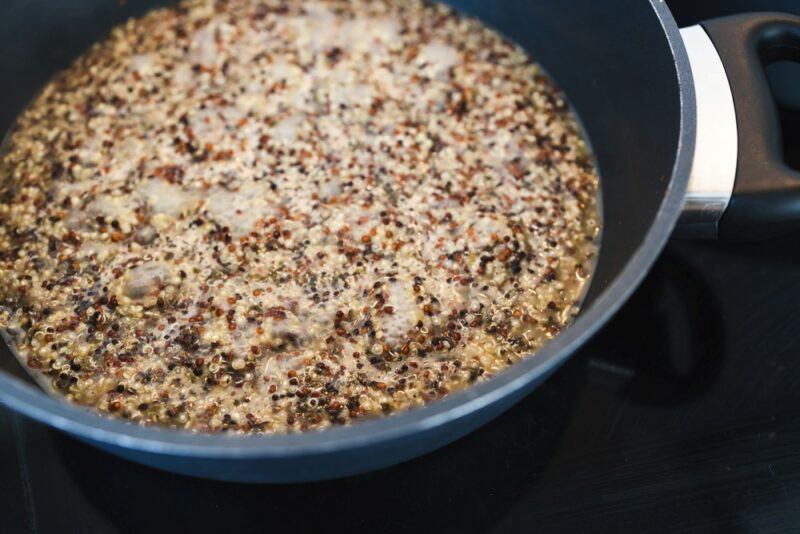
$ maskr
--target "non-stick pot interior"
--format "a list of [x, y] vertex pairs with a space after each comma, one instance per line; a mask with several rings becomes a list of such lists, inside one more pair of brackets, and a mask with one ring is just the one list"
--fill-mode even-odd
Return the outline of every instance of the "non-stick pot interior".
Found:
[[[61, 403], [9, 379], [5, 371], [24, 376], [15, 359], [0, 345], [0, 397], [15, 409], [135, 461], [197, 476], [243, 481], [298, 481], [344, 476], [396, 463], [449, 443], [497, 415], [546, 378], [618, 306], [655, 257], [670, 228], [654, 226], [655, 222], [669, 226], [675, 218], [686, 176], [672, 176], [677, 154], [679, 172], [686, 171], [692, 138], [692, 108], [693, 98], [684, 54], [678, 50], [679, 71], [668, 42], [679, 39], [662, 0], [620, 0], [613, 2], [586, 0], [452, 0], [453, 6], [478, 16], [528, 49], [556, 80], [575, 107], [593, 145], [600, 167], [605, 225], [599, 262], [582, 317], [533, 358], [524, 360], [501, 375], [418, 410], [383, 419], [315, 434], [232, 437], [165, 432], [97, 417], [78, 408]], [[172, 0], [1, 0], [0, 9], [0, 134], [8, 129], [19, 112], [51, 76], [103, 35], [115, 24]], [[679, 147], [681, 137], [689, 144]]]

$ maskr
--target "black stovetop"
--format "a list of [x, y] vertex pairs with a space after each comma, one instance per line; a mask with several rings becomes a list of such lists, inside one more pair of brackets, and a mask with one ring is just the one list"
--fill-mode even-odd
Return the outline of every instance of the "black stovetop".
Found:
[[[640, 289], [610, 324], [551, 379], [506, 414], [472, 434], [432, 454], [384, 471], [342, 480], [291, 486], [251, 486], [210, 482], [160, 472], [112, 457], [0, 408], [0, 532], [153, 532], [218, 530], [225, 532], [298, 531], [338, 532], [345, 528], [381, 532], [586, 531], [757, 532], [798, 528], [800, 521], [800, 268], [799, 234], [764, 243], [734, 246], [715, 243], [672, 242]], [[787, 118], [787, 145], [797, 147], [799, 127]]]

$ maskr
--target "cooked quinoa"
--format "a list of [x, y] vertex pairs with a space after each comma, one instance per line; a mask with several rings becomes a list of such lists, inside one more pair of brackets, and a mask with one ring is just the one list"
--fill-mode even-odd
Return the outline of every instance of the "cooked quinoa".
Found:
[[598, 179], [588, 147], [562, 96], [527, 54], [489, 29], [442, 6], [412, 1], [283, 2], [231, 0], [185, 2], [125, 23], [54, 79], [19, 119], [0, 162], [0, 326], [21, 360], [49, 389], [77, 403], [133, 421], [202, 431], [279, 432], [320, 428], [415, 407], [492, 376], [534, 352], [566, 327], [575, 315], [598, 248]]

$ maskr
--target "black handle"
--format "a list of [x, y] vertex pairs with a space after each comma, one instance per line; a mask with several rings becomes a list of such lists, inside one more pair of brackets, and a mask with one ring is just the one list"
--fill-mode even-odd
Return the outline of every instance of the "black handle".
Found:
[[800, 229], [800, 174], [787, 166], [784, 160], [781, 132], [777, 108], [766, 78], [765, 67], [771, 63], [784, 60], [800, 61], [800, 17], [779, 13], [753, 13], [713, 19], [702, 23], [719, 54], [729, 80], [735, 108], [738, 131], [738, 156], [734, 189], [729, 205], [719, 223], [719, 237], [728, 240], [758, 239]]

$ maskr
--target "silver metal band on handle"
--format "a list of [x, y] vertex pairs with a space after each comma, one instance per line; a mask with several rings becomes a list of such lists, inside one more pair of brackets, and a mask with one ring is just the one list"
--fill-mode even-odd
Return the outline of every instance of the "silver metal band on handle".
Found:
[[728, 78], [717, 51], [705, 30], [698, 25], [680, 29], [690, 63], [696, 97], [696, 142], [684, 207], [676, 228], [676, 237], [701, 238], [717, 238], [718, 224], [728, 205], [733, 191], [736, 173], [738, 150], [738, 137], [735, 108]]

